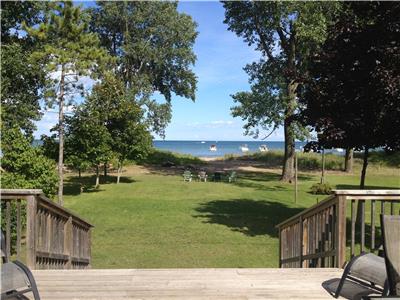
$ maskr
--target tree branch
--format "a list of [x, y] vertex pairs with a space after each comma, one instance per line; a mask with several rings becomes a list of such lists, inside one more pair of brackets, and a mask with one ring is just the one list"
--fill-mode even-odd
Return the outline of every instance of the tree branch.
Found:
[[264, 36], [262, 34], [259, 22], [257, 15], [257, 13], [254, 13], [254, 16], [255, 30], [259, 37], [262, 48], [270, 61], [274, 61], [275, 59], [272, 54], [270, 48], [269, 48]]
[[279, 36], [282, 46], [282, 48], [283, 48], [286, 53], [288, 49], [288, 42], [286, 37], [283, 31], [283, 30], [280, 25], [276, 29]]

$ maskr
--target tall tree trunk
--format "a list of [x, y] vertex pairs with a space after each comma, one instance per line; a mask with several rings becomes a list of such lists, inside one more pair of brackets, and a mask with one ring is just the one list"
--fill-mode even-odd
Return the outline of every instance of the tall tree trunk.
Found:
[[99, 187], [100, 183], [99, 177], [100, 178], [99, 172], [100, 174], [99, 169], [99, 164], [97, 164], [96, 167], [96, 182], [95, 186], [96, 188]]
[[[364, 189], [365, 187], [365, 181], [366, 171], [368, 163], [368, 161], [369, 147], [366, 146], [364, 151], [363, 162], [362, 170], [361, 175], [360, 185], [360, 189]], [[359, 200], [361, 201], [358, 201], [357, 211], [357, 215], [356, 222], [359, 224], [361, 224], [362, 215], [362, 211], [361, 204], [363, 200]]]
[[118, 164], [117, 179], [117, 184], [121, 183], [120, 182], [120, 178], [122, 170], [122, 162], [119, 161]]
[[322, 170], [321, 179], [320, 183], [323, 184], [325, 183], [325, 149], [322, 149]]
[[296, 104], [296, 91], [297, 85], [294, 81], [290, 81], [287, 86], [288, 106], [285, 112], [284, 129], [285, 145], [285, 149], [283, 167], [281, 180], [290, 182], [293, 180], [294, 172], [295, 143], [295, 136], [293, 127], [292, 123], [292, 119], [294, 112]]
[[64, 138], [64, 115], [63, 111], [64, 101], [64, 84], [65, 78], [64, 65], [62, 65], [61, 68], [60, 89], [59, 100], [59, 148], [58, 171], [59, 180], [58, 195], [58, 204], [63, 205], [63, 160]]
[[362, 170], [361, 175], [360, 185], [360, 189], [364, 189], [365, 185], [365, 182], [366, 172], [368, 164], [368, 159], [369, 149], [367, 146], [364, 151], [363, 162]]
[[106, 162], [102, 165], [104, 165], [104, 176], [106, 182], [107, 180], [107, 162]]
[[354, 152], [352, 148], [346, 148], [345, 159], [345, 172], [350, 173], [354, 172], [353, 171], [353, 152]]
[[81, 178], [81, 168], [78, 168], [78, 174], [80, 180]]
[[284, 42], [289, 44], [285, 51], [288, 57], [287, 62], [286, 75], [287, 85], [286, 89], [287, 103], [287, 107], [285, 110], [284, 129], [285, 141], [285, 149], [283, 167], [281, 180], [290, 182], [293, 180], [294, 172], [295, 146], [295, 133], [293, 127], [292, 120], [296, 107], [296, 90], [298, 85], [294, 78], [296, 71], [296, 67], [295, 56], [296, 52], [295, 37], [294, 32], [288, 40]]
[[294, 166], [295, 144], [295, 140], [292, 131], [290, 123], [286, 120], [284, 121], [285, 149], [283, 167], [281, 180], [284, 181], [291, 182], [293, 178], [294, 174]]

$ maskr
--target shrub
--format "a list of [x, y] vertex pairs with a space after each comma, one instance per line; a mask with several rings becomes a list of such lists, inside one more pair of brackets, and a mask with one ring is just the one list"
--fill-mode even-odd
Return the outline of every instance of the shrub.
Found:
[[[44, 156], [40, 148], [32, 146], [28, 138], [26, 138], [18, 128], [2, 128], [2, 154], [1, 161], [2, 165], [1, 174], [1, 182], [2, 188], [35, 189], [42, 189], [45, 194], [50, 197], [54, 196], [57, 190], [57, 185], [58, 179], [56, 171], [55, 162]], [[16, 235], [16, 212], [17, 210], [15, 201], [11, 201], [11, 245], [15, 245]], [[1, 202], [1, 222], [2, 228], [5, 228], [5, 202]], [[21, 216], [22, 227], [25, 228], [25, 204], [22, 200], [22, 211]], [[14, 252], [14, 247], [10, 250]]]
[[202, 160], [198, 158], [188, 154], [184, 154], [176, 153], [168, 151], [164, 151], [153, 149], [147, 156], [147, 157], [138, 161], [139, 164], [162, 165], [166, 163], [171, 163], [178, 166], [191, 165], [200, 165], [205, 163]]
[[316, 183], [311, 186], [311, 193], [314, 194], [327, 195], [331, 194], [332, 190], [332, 188], [330, 184], [328, 183]]

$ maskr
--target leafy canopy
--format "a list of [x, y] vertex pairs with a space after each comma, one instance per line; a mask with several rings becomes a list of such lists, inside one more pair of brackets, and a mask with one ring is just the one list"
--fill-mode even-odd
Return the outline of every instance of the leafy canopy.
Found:
[[[244, 128], [247, 134], [258, 136], [261, 130], [274, 130], [283, 124], [283, 120], [291, 118], [298, 108], [297, 101], [292, 96], [296, 91], [298, 85], [307, 73], [309, 59], [311, 54], [319, 48], [326, 36], [326, 29], [339, 4], [328, 2], [304, 2], [240, 1], [230, 2], [222, 2], [225, 9], [225, 22], [230, 30], [234, 32], [261, 53], [262, 57], [257, 61], [247, 65], [244, 70], [249, 74], [249, 81], [252, 89], [248, 92], [239, 92], [232, 96], [238, 105], [232, 108], [233, 116], [240, 117], [247, 122]], [[299, 123], [294, 122], [292, 125], [294, 133], [298, 138], [306, 133]]]
[[[91, 10], [92, 17], [91, 30], [99, 34], [102, 44], [117, 61], [117, 66], [113, 71], [124, 84], [127, 94], [132, 101], [136, 101], [145, 110], [147, 119], [153, 130], [163, 137], [165, 127], [171, 119], [171, 108], [170, 101], [173, 94], [194, 100], [197, 80], [191, 69], [196, 59], [192, 49], [197, 35], [196, 26], [190, 16], [177, 12], [177, 2], [157, 2], [153, 1], [147, 2], [134, 1], [104, 2], [99, 1], [96, 8]], [[156, 92], [164, 96], [166, 103], [160, 103], [150, 97]]]
[[32, 147], [30, 139], [25, 137], [19, 128], [15, 127], [6, 130], [2, 130], [2, 160], [1, 158], [2, 170], [1, 179], [2, 188], [19, 188], [42, 189], [45, 194], [50, 197], [55, 195], [57, 188], [56, 188], [58, 179], [56, 173], [55, 163], [43, 155], [39, 147]]
[[303, 92], [304, 109], [301, 116], [302, 120], [307, 124], [315, 127], [319, 133], [319, 144], [327, 148], [334, 147], [364, 149], [378, 147], [384, 147], [391, 150], [400, 149], [400, 66], [399, 37], [400, 25], [398, 21], [398, 13], [400, 9], [400, 4], [396, 2], [351, 2], [346, 4], [345, 9], [336, 25], [330, 27], [328, 37], [320, 52], [315, 57], [310, 68], [310, 79]]
[[48, 79], [48, 84], [45, 95], [51, 106], [58, 95], [58, 88], [63, 75], [70, 77], [63, 82], [64, 92], [66, 96], [72, 96], [78, 91], [83, 89], [83, 85], [78, 82], [80, 76], [88, 75], [95, 78], [107, 60], [106, 52], [99, 44], [99, 40], [96, 34], [89, 32], [88, 27], [89, 15], [82, 11], [79, 6], [74, 6], [71, 1], [64, 1], [62, 2], [53, 2], [49, 3], [49, 9], [44, 12], [46, 16], [44, 21], [38, 26], [29, 27], [25, 25], [28, 34], [34, 39], [38, 40], [41, 44], [42, 48], [32, 54], [32, 58], [42, 63]]

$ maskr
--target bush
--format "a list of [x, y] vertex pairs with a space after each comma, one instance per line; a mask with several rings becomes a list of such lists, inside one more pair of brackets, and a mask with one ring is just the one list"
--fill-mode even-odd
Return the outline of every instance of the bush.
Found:
[[330, 184], [328, 183], [316, 183], [311, 186], [311, 192], [312, 194], [327, 195], [331, 194], [332, 190], [332, 188]]
[[[50, 197], [54, 196], [57, 190], [57, 185], [58, 179], [56, 171], [55, 162], [45, 157], [40, 148], [32, 146], [28, 138], [26, 138], [18, 128], [2, 128], [2, 156], [1, 161], [2, 165], [1, 174], [1, 182], [2, 188], [17, 189], [42, 189], [45, 194]], [[14, 248], [16, 237], [16, 212], [17, 210], [15, 201], [11, 201], [11, 244]], [[5, 202], [1, 202], [1, 225], [4, 229], [6, 220], [5, 215]], [[21, 217], [22, 227], [24, 228], [26, 223], [25, 204], [23, 200], [20, 207], [22, 208]], [[11, 251], [12, 253], [16, 250], [12, 247]]]
[[[267, 152], [261, 153], [256, 153], [242, 156], [237, 159], [261, 161], [268, 167], [281, 167], [283, 162], [284, 152], [279, 150], [275, 150]], [[320, 170], [322, 167], [322, 155], [319, 153], [297, 153], [298, 161], [298, 168], [302, 170]], [[333, 154], [327, 153], [325, 155], [325, 170], [343, 170], [344, 166], [344, 157]]]
[[138, 161], [139, 164], [144, 164], [157, 165], [161, 166], [167, 163], [171, 163], [178, 166], [182, 166], [191, 164], [194, 165], [200, 165], [205, 163], [202, 160], [198, 158], [188, 154], [183, 154], [175, 153], [168, 151], [161, 151], [154, 148], [147, 156], [147, 157]]

